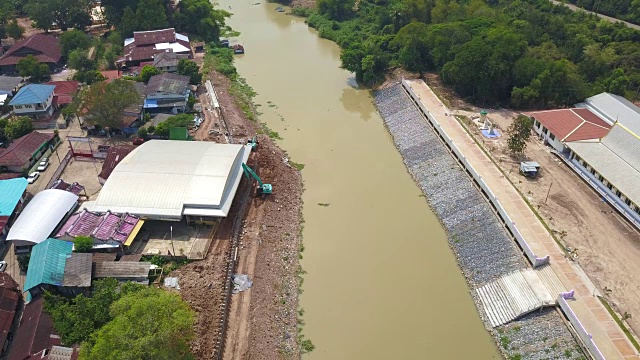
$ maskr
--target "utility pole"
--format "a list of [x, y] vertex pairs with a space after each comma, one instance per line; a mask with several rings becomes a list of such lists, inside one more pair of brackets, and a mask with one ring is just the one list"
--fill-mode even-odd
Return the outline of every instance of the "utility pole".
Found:
[[173, 252], [172, 255], [172, 260], [173, 260], [175, 255], [175, 251], [173, 239], [173, 228], [174, 227], [170, 226], [170, 238]]
[[549, 196], [553, 183], [552, 181], [549, 187], [548, 192], [546, 196], [544, 204], [545, 203], [546, 205], [547, 201], [547, 200]]

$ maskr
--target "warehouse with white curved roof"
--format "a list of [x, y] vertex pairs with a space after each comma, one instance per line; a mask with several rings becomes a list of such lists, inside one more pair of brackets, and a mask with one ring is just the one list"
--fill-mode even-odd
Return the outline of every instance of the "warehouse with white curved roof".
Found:
[[247, 161], [251, 151], [250, 146], [237, 144], [222, 144], [207, 142], [160, 140], [151, 140], [139, 146], [126, 156], [114, 169], [97, 198], [94, 202], [85, 203], [85, 208], [98, 212], [128, 213], [149, 219], [179, 221], [184, 215], [204, 217], [226, 217], [228, 213], [243, 174], [242, 163]]

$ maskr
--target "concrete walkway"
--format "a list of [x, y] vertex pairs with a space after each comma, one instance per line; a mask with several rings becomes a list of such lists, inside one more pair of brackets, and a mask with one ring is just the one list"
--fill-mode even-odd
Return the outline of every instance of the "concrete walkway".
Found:
[[637, 352], [596, 296], [597, 290], [578, 266], [566, 259], [563, 252], [521, 196], [490, 159], [478, 146], [471, 137], [426, 84], [421, 80], [408, 80], [407, 83], [451, 139], [496, 196], [534, 253], [543, 256], [549, 254], [551, 267], [566, 288], [575, 290], [575, 300], [567, 301], [570, 307], [588, 333], [592, 335], [593, 340], [605, 359], [640, 359]]

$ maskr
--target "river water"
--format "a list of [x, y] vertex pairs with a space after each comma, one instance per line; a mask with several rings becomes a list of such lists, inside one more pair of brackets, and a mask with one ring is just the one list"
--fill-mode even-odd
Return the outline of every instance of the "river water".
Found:
[[[259, 0], [222, 0], [219, 6], [234, 13], [228, 24], [242, 33], [237, 40], [245, 46], [246, 54], [235, 59], [238, 71], [256, 91], [262, 121], [284, 138], [277, 142], [288, 152], [292, 160], [305, 165], [302, 172], [305, 185], [303, 214], [305, 221], [303, 233], [304, 249], [302, 264], [306, 272], [300, 303], [305, 312], [303, 334], [317, 346], [305, 359], [489, 359], [500, 358], [491, 338], [484, 328], [440, 225], [408, 173], [374, 106], [369, 91], [354, 89], [352, 74], [340, 69], [340, 49], [334, 43], [322, 39], [300, 19], [276, 12], [276, 4], [252, 4]], [[274, 191], [277, 195], [278, 184], [274, 183]]]

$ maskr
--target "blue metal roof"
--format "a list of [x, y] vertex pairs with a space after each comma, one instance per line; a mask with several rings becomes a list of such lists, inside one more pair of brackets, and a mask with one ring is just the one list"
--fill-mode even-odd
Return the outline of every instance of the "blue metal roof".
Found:
[[20, 89], [10, 102], [9, 105], [24, 105], [29, 104], [44, 103], [54, 91], [55, 85], [34, 84], [30, 84]]
[[72, 255], [73, 243], [56, 239], [50, 238], [32, 247], [32, 250], [24, 287], [24, 292], [41, 284], [47, 284], [61, 286], [64, 278], [64, 272], [67, 258]]
[[28, 184], [27, 179], [23, 178], [14, 178], [16, 179], [0, 180], [0, 216], [11, 216], [15, 208], [26, 189]]

